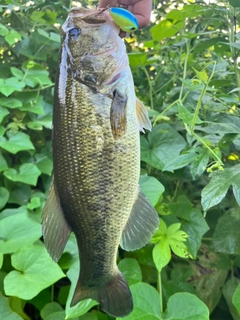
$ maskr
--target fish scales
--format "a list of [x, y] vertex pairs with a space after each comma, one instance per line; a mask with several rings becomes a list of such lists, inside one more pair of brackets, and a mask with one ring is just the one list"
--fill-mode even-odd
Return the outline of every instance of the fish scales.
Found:
[[126, 250], [136, 250], [146, 244], [157, 229], [159, 221], [157, 213], [140, 190], [138, 184], [140, 169], [140, 154], [139, 131], [151, 127], [145, 107], [136, 99], [132, 75], [129, 67], [124, 42], [118, 37], [119, 29], [107, 11], [99, 12], [95, 9], [73, 8], [63, 26], [63, 31], [55, 93], [53, 115], [53, 179], [43, 213], [43, 233], [45, 244], [52, 258], [56, 261], [60, 258], [71, 231], [75, 234], [79, 251], [80, 263], [80, 274], [71, 303], [71, 307], [86, 298], [95, 299], [101, 304], [101, 308], [109, 314], [118, 317], [124, 317], [133, 310], [132, 296], [127, 283], [116, 264], [117, 253], [119, 244]]
[[[123, 139], [115, 140], [112, 135], [110, 123], [110, 115], [111, 99], [100, 94], [93, 94], [89, 88], [72, 80], [75, 89], [66, 94], [66, 106], [59, 103], [55, 105], [57, 110], [54, 110], [53, 127], [62, 129], [56, 134], [54, 129], [53, 151], [54, 161], [54, 177], [63, 211], [68, 213], [66, 218], [77, 238], [80, 254], [84, 258], [81, 262], [81, 277], [98, 285], [98, 280], [100, 283], [106, 281], [105, 277], [111, 277], [111, 273], [115, 266], [115, 259], [122, 231], [131, 210], [136, 192], [136, 187], [139, 177], [139, 135], [136, 129], [136, 119], [130, 119], [133, 111], [129, 108], [129, 114], [128, 129]], [[94, 279], [95, 270], [103, 266], [105, 270], [101, 270], [104, 279]], [[93, 274], [91, 280], [84, 275]], [[83, 241], [88, 237], [89, 241]], [[99, 229], [101, 233], [96, 234]]]

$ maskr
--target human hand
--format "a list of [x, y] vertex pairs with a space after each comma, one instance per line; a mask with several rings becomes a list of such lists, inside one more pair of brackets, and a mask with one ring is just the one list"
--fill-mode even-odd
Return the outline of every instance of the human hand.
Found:
[[139, 28], [142, 28], [148, 25], [150, 21], [151, 10], [152, 6], [152, 0], [104, 0], [100, 0], [99, 3], [99, 8], [106, 8], [107, 6], [112, 7], [120, 6], [134, 14], [137, 19], [139, 24]]

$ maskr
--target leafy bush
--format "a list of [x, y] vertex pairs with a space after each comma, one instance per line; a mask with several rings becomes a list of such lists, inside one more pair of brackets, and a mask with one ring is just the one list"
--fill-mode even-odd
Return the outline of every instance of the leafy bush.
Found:
[[[206, 2], [176, 1], [156, 2], [153, 16], [157, 22], [126, 39], [137, 95], [149, 106], [149, 112], [153, 125], [153, 131], [141, 136], [141, 151], [142, 169], [140, 183], [143, 190], [160, 215], [161, 224], [151, 243], [140, 250], [131, 253], [120, 250], [118, 262], [120, 268], [130, 284], [135, 306], [134, 310], [126, 319], [156, 320], [160, 319], [217, 320], [240, 319], [240, 288], [239, 284], [240, 250], [240, 163], [240, 133], [239, 102], [240, 98], [239, 39], [240, 6], [238, 0], [206, 4]], [[58, 264], [54, 263], [46, 251], [41, 236], [41, 214], [51, 179], [52, 166], [51, 145], [51, 125], [53, 93], [60, 41], [59, 30], [72, 3], [68, 1], [16, 1], [3, 0], [0, 9], [0, 211], [0, 319], [8, 320], [26, 319], [69, 319], [104, 320], [112, 318], [102, 313], [94, 301], [86, 300], [73, 308], [69, 306], [78, 273], [78, 256], [75, 238], [71, 237]]]

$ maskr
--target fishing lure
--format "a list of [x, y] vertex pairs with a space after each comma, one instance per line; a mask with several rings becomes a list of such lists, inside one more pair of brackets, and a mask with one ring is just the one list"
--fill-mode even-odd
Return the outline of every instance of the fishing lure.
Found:
[[123, 31], [128, 32], [134, 31], [138, 29], [139, 25], [138, 26], [138, 21], [137, 19], [132, 13], [125, 9], [117, 7], [111, 7], [113, 8], [109, 8], [109, 12], [114, 21]]

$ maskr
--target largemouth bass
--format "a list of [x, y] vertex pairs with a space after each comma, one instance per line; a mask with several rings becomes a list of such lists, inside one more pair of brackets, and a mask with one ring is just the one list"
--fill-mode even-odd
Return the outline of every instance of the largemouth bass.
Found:
[[119, 244], [126, 250], [136, 250], [145, 245], [151, 238], [158, 226], [159, 222], [157, 213], [140, 190], [138, 184], [140, 169], [140, 156], [139, 131], [144, 127], [150, 129], [150, 124], [145, 107], [136, 99], [132, 76], [128, 63], [125, 45], [118, 35], [119, 29], [115, 24], [107, 11], [99, 12], [95, 9], [73, 8], [62, 28], [62, 40], [58, 73], [55, 90], [53, 118], [53, 180], [43, 214], [43, 234], [46, 247], [52, 258], [56, 261], [60, 258], [71, 231], [76, 235], [80, 259], [80, 273], [71, 306], [86, 298], [91, 298], [99, 302], [103, 310], [109, 314], [118, 317], [124, 317], [132, 311], [133, 303], [128, 284], [116, 265], [116, 260]]

